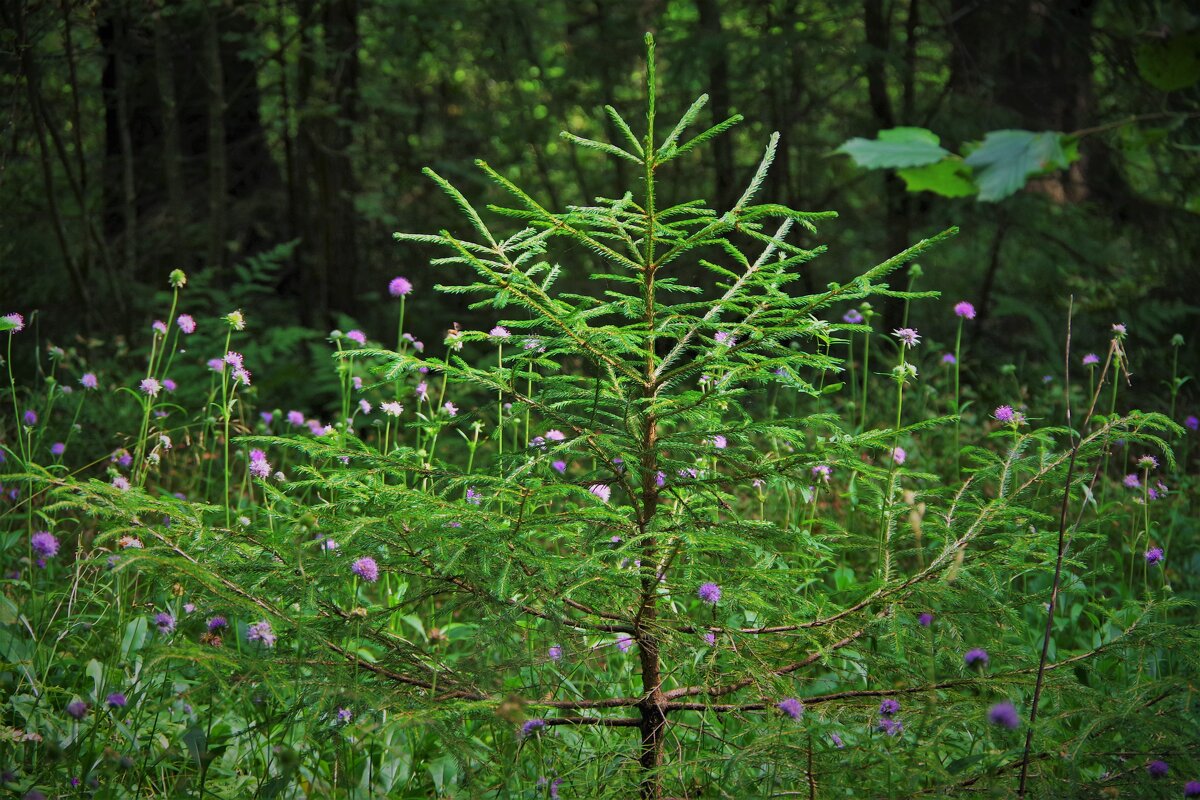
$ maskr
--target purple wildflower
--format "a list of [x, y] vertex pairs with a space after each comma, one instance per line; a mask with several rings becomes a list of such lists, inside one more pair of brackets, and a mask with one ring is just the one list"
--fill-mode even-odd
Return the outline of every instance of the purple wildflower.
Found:
[[827, 465], [820, 464], [822, 465], [817, 465], [812, 468], [812, 472], [813, 476], [826, 482], [829, 482], [832, 474], [832, 469]]
[[353, 329], [345, 333], [345, 337], [361, 346], [365, 345], [367, 340], [364, 332], [357, 329]]
[[15, 334], [23, 330], [25, 323], [23, 315], [14, 312], [0, 317], [1, 320], [13, 326], [9, 329], [10, 335]]
[[858, 324], [864, 321], [864, 316], [856, 309], [851, 308], [843, 316], [843, 321], [849, 324]]
[[32, 550], [41, 558], [47, 558], [55, 556], [59, 549], [59, 543], [56, 537], [52, 533], [45, 531], [37, 531], [31, 537], [30, 542]]
[[155, 623], [160, 633], [166, 635], [173, 632], [176, 624], [175, 619], [169, 612], [159, 612], [154, 619]]
[[1158, 564], [1164, 560], [1164, 552], [1162, 548], [1158, 547], [1152, 547], [1145, 552], [1144, 557], [1147, 564], [1152, 565]]
[[450, 401], [446, 401], [443, 405], [443, 408], [446, 412], [448, 416], [452, 417], [456, 416], [459, 410], [457, 406]]
[[474, 487], [468, 487], [465, 498], [468, 503], [475, 505], [481, 505], [483, 497]]
[[1143, 455], [1137, 462], [1138, 466], [1145, 470], [1153, 469], [1157, 469], [1159, 465], [1157, 459], [1151, 455]]
[[705, 603], [714, 606], [718, 604], [721, 596], [721, 589], [717, 584], [710, 582], [702, 583], [697, 592], [698, 597]]
[[1146, 768], [1149, 775], [1154, 778], [1158, 778], [1165, 777], [1169, 771], [1169, 766], [1166, 762], [1159, 760], [1155, 760], [1148, 763]]
[[556, 644], [550, 647], [547, 652], [548, 657], [553, 661], [557, 661], [561, 660], [563, 653], [562, 647]]
[[546, 721], [541, 718], [534, 718], [526, 721], [521, 728], [521, 737], [528, 737], [546, 726]]
[[545, 437], [548, 441], [559, 442], [563, 441], [565, 439], [565, 435], [560, 431], [556, 429], [552, 429], [545, 432]]
[[1083, 358], [1081, 363], [1085, 366], [1094, 366], [1100, 362], [1099, 356], [1095, 353], [1088, 353]]
[[[261, 450], [252, 451], [249, 467], [249, 471], [253, 477], [266, 480], [270, 475], [272, 470], [271, 465]], [[258, 457], [254, 457], [256, 453]]]
[[834, 732], [830, 732], [830, 739], [838, 749], [843, 749], [845, 746], [844, 742], [838, 734]]
[[964, 656], [965, 666], [982, 668], [987, 666], [989, 662], [989, 656], [985, 649], [979, 648], [975, 648], [968, 651]]
[[160, 320], [155, 320], [152, 325], [152, 329], [157, 333], [161, 334], [165, 336], [167, 332], [167, 327], [166, 323]]
[[994, 705], [988, 711], [988, 719], [992, 724], [1009, 729], [1015, 729], [1019, 727], [1020, 723], [1019, 716], [1016, 709], [1011, 702], [1005, 701]]
[[881, 718], [878, 723], [878, 730], [892, 737], [898, 736], [903, 733], [903, 725], [902, 721], [890, 718]]
[[552, 462], [552, 467], [561, 474], [565, 474], [567, 467], [566, 461], [560, 460], [556, 460]]
[[266, 647], [272, 647], [276, 644], [277, 637], [272, 631], [270, 623], [266, 620], [251, 624], [247, 628], [246, 637], [248, 642], [260, 642]]
[[107, 705], [114, 709], [119, 708], [124, 708], [127, 704], [127, 698], [123, 693], [117, 692], [109, 694], [106, 698]]
[[391, 296], [396, 297], [402, 297], [413, 291], [413, 285], [409, 280], [403, 277], [395, 277], [390, 281], [388, 289]]
[[617, 637], [616, 644], [619, 649], [623, 652], [627, 652], [632, 647], [634, 640], [628, 634], [622, 634]]
[[727, 438], [724, 436], [719, 434], [712, 437], [711, 442], [712, 446], [716, 449], [725, 449], [727, 446]]
[[372, 583], [378, 580], [379, 573], [377, 564], [373, 558], [367, 556], [356, 560], [351, 567], [351, 571], [368, 582]]
[[33, 409], [27, 409], [23, 415], [23, 421], [25, 425], [30, 426], [36, 425], [38, 421], [38, 415]]
[[403, 407], [400, 403], [393, 401], [381, 403], [381, 408], [386, 415], [394, 417], [398, 417], [403, 411]]
[[428, 386], [427, 382], [423, 381], [416, 386], [415, 390], [419, 400], [422, 401], [428, 401]]
[[786, 698], [777, 704], [777, 708], [793, 720], [799, 720], [805, 709], [803, 703], [795, 698]]
[[511, 336], [511, 332], [505, 327], [497, 325], [490, 330], [489, 335], [491, 338], [499, 340], [505, 340]]
[[336, 713], [337, 721], [342, 724], [348, 724], [352, 718], [352, 713], [349, 709], [343, 708], [339, 708]]
[[80, 384], [86, 389], [90, 389], [95, 390], [98, 386], [98, 377], [93, 373], [88, 372], [84, 374], [80, 379]]
[[589, 492], [605, 503], [609, 502], [611, 495], [611, 487], [607, 485], [597, 483], [599, 484], [594, 484], [589, 487]]
[[88, 713], [88, 704], [80, 700], [74, 700], [66, 706], [66, 713], [74, 719], [80, 720]]
[[1190, 415], [1185, 418], [1184, 423], [1185, 427], [1193, 431], [1200, 430], [1200, 418], [1195, 415]]
[[224, 367], [224, 362], [220, 357], [207, 360], [206, 364], [209, 369], [214, 372], [222, 372]]
[[919, 615], [918, 620], [919, 624], [923, 627], [929, 627], [933, 620], [933, 616], [930, 612], [925, 612]]
[[1111, 327], [1116, 338], [1122, 338], [1127, 335], [1127, 328], [1125, 324], [1121, 323], [1114, 323]]
[[900, 709], [900, 705], [898, 701], [894, 699], [888, 698], [882, 701], [879, 710], [879, 714], [883, 717], [893, 717]]
[[941, 363], [948, 365], [953, 365], [957, 363], [957, 360], [954, 354], [947, 352], [942, 356]]
[[894, 447], [891, 452], [891, 456], [894, 462], [898, 465], [902, 465], [906, 462], [907, 455], [906, 451], [900, 447]]
[[244, 359], [243, 355], [235, 351], [228, 351], [222, 359], [225, 363], [235, 368], [243, 367], [244, 363]]
[[1123, 480], [1123, 484], [1128, 488], [1135, 489], [1140, 487], [1141, 483], [1139, 477], [1136, 473], [1130, 473]]
[[1008, 405], [1001, 405], [996, 408], [993, 413], [994, 418], [999, 422], [1006, 425], [1014, 419], [1015, 413], [1012, 407]]
[[661, 471], [657, 471], [655, 479], [656, 487], [661, 488], [665, 486], [666, 481], [666, 477], [665, 472]]
[[1193, 781], [1195, 780], [1186, 782], [1184, 789], [1184, 798], [1193, 798], [1200, 797], [1200, 781]]
[[172, 393], [176, 391], [177, 385], [175, 381], [169, 378], [163, 378], [162, 385], [165, 390]]
[[911, 348], [918, 345], [920, 337], [918, 331], [912, 328], [901, 328], [893, 331], [893, 335], [897, 337], [903, 347]]
[[141, 381], [140, 386], [142, 392], [152, 397], [156, 397], [162, 388], [161, 383], [156, 379], [152, 377], [147, 377]]
[[704, 640], [709, 647], [715, 645], [716, 639], [716, 635], [712, 632], [706, 632], [704, 635]]
[[222, 616], [216, 616], [207, 621], [207, 627], [210, 632], [214, 632], [226, 628], [228, 625], [226, 618]]
[[196, 323], [193, 317], [188, 314], [180, 314], [176, 321], [179, 328], [184, 334], [192, 334], [196, 329]]
[[965, 301], [961, 301], [954, 306], [954, 311], [955, 315], [961, 318], [972, 320], [976, 317], [976, 312], [974, 306], [969, 302]]

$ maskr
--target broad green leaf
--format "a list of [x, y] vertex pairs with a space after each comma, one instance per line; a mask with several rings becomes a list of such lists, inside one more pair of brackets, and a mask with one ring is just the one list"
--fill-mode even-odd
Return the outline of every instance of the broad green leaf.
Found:
[[930, 191], [945, 197], [964, 197], [976, 194], [979, 190], [972, 179], [971, 169], [959, 158], [953, 157], [928, 165], [900, 170], [896, 173], [903, 179], [909, 192]]
[[1200, 81], [1200, 34], [1191, 34], [1167, 39], [1145, 42], [1139, 45], [1135, 53], [1135, 60], [1140, 74], [1145, 81], [1161, 91], [1172, 91], [1189, 87]]
[[861, 167], [871, 169], [917, 167], [937, 162], [951, 153], [940, 146], [939, 136], [924, 128], [903, 127], [879, 131], [876, 140], [853, 138], [842, 144], [835, 152], [847, 154]]
[[979, 191], [978, 200], [986, 202], [995, 202], [1011, 195], [1023, 187], [1030, 176], [1055, 168], [1065, 168], [1070, 163], [1068, 154], [1063, 145], [1064, 136], [1056, 132], [1035, 132], [1020, 130], [989, 131], [982, 142], [965, 160], [966, 164], [974, 169]]

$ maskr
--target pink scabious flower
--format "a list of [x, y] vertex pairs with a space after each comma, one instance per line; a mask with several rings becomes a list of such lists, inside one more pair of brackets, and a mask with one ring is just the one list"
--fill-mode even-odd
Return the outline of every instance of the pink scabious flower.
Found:
[[510, 337], [511, 335], [510, 331], [506, 328], [502, 326], [496, 326], [489, 331], [489, 337], [499, 340], [504, 340]]
[[223, 362], [235, 368], [239, 368], [243, 367], [244, 357], [239, 353], [235, 351], [228, 351], [223, 358]]
[[253, 449], [250, 454], [249, 471], [253, 477], [266, 480], [270, 475], [272, 468], [263, 451], [258, 449]]
[[180, 314], [177, 318], [176, 323], [180, 330], [185, 334], [189, 335], [195, 332], [196, 328], [196, 323], [193, 317], [188, 314]]
[[795, 698], [786, 698], [778, 703], [776, 707], [787, 716], [794, 720], [799, 720], [804, 712], [805, 708], [802, 702]]
[[1188, 415], [1184, 421], [1184, 426], [1193, 431], [1200, 430], [1200, 418], [1195, 415]]
[[1008, 405], [1001, 405], [994, 410], [993, 415], [998, 422], [1006, 424], [1014, 420], [1015, 413], [1012, 407]]
[[15, 312], [7, 314], [0, 318], [6, 323], [13, 326], [9, 328], [10, 335], [18, 333], [24, 329], [25, 323], [24, 316]]
[[446, 401], [443, 405], [443, 408], [449, 416], [453, 417], [456, 416], [459, 410], [457, 406], [450, 401]]
[[428, 401], [428, 383], [423, 381], [416, 386], [415, 390], [419, 401]]
[[88, 711], [88, 704], [79, 700], [75, 700], [68, 704], [66, 708], [66, 713], [74, 719], [79, 720], [83, 719], [86, 715]]
[[1163, 561], [1164, 557], [1164, 552], [1162, 548], [1156, 547], [1152, 547], [1145, 552], [1144, 556], [1145, 560], [1148, 565], [1154, 565]]
[[715, 606], [719, 602], [721, 595], [721, 588], [715, 583], [707, 582], [700, 585], [697, 591], [697, 595], [704, 603]]
[[1154, 778], [1158, 778], [1165, 777], [1169, 772], [1170, 767], [1166, 762], [1159, 760], [1155, 760], [1148, 763], [1146, 768], [1149, 775]]
[[226, 315], [223, 319], [229, 323], [234, 329], [240, 331], [244, 330], [246, 324], [243, 312], [240, 310], [236, 310]]
[[175, 619], [169, 612], [161, 612], [155, 616], [155, 623], [160, 633], [164, 635], [172, 633], [175, 629], [176, 624]]
[[54, 557], [57, 553], [59, 549], [59, 543], [56, 537], [51, 533], [47, 531], [39, 531], [32, 534], [30, 541], [31, 548], [36, 555], [40, 558], [47, 558]]
[[903, 735], [904, 726], [901, 720], [886, 717], [880, 719], [877, 726], [878, 730], [892, 737]]
[[131, 485], [129, 481], [126, 477], [118, 475], [113, 478], [111, 482], [112, 486], [122, 491], [128, 491], [131, 489]]
[[165, 336], [167, 332], [167, 327], [166, 323], [160, 320], [155, 320], [152, 325], [152, 329], [157, 333]]
[[919, 344], [920, 336], [917, 330], [912, 328], [898, 328], [891, 333], [898, 339], [903, 347], [912, 348]]
[[589, 490], [590, 493], [605, 503], [609, 502], [611, 495], [611, 487], [605, 484], [597, 484], [590, 485]]
[[303, 427], [305, 424], [305, 419], [303, 413], [297, 410], [290, 410], [286, 416], [287, 422], [294, 427]]
[[898, 701], [894, 699], [889, 698], [882, 701], [879, 709], [879, 713], [882, 717], [889, 718], [894, 716], [900, 709], [900, 705]]
[[1098, 364], [1100, 360], [1099, 356], [1095, 353], [1088, 353], [1083, 358], [1081, 363], [1085, 366], [1092, 366]]
[[941, 363], [949, 365], [953, 365], [957, 363], [957, 359], [953, 353], [947, 353], [942, 356]]
[[372, 407], [370, 403], [365, 399], [360, 399], [359, 406], [361, 413], [366, 414], [370, 414], [372, 411]]
[[705, 642], [709, 646], [715, 645], [716, 639], [715, 633], [711, 632], [706, 632], [703, 637]]
[[1130, 473], [1123, 480], [1123, 484], [1128, 488], [1133, 489], [1140, 488], [1141, 484], [1139, 476], [1135, 473]]
[[718, 345], [726, 347], [733, 347], [736, 343], [736, 338], [732, 333], [720, 331], [714, 335], [714, 340]]
[[407, 278], [397, 276], [390, 281], [388, 289], [391, 296], [396, 297], [402, 297], [410, 293], [413, 289], [413, 285]]
[[352, 376], [352, 383], [354, 390], [359, 391], [363, 390], [364, 383], [363, 378], [359, 376]]
[[557, 661], [561, 660], [563, 653], [562, 647], [556, 644], [550, 647], [547, 652], [548, 657], [553, 661]]
[[38, 420], [38, 415], [33, 409], [27, 409], [24, 413], [22, 417], [24, 424], [31, 427], [37, 424]]
[[212, 372], [222, 372], [224, 368], [224, 361], [220, 358], [213, 358], [206, 361], [206, 365]]
[[864, 318], [860, 311], [852, 308], [845, 313], [842, 318], [845, 323], [852, 324], [858, 324], [863, 322]]
[[106, 704], [115, 709], [124, 708], [127, 704], [127, 698], [123, 693], [117, 692], [109, 694], [106, 698]]
[[813, 476], [828, 483], [832, 474], [832, 469], [827, 465], [821, 464], [813, 467], [812, 472]]
[[269, 648], [274, 646], [277, 640], [277, 637], [272, 630], [270, 623], [264, 620], [252, 624], [247, 627], [246, 637], [248, 642], [259, 642], [264, 646]]
[[1112, 330], [1115, 338], [1124, 338], [1127, 334], [1127, 327], [1122, 323], [1114, 323], [1112, 326]]
[[352, 713], [349, 709], [343, 708], [339, 708], [336, 713], [337, 722], [344, 724], [348, 724], [352, 719]]
[[616, 642], [617, 647], [623, 652], [628, 652], [631, 647], [633, 646], [634, 642], [633, 638], [626, 634], [622, 634], [617, 637]]
[[468, 503], [475, 505], [481, 505], [483, 497], [474, 487], [468, 487], [465, 498]]
[[56, 442], [51, 445], [50, 450], [51, 454], [55, 456], [60, 456], [64, 454], [66, 447], [65, 443], [61, 442]]
[[894, 447], [890, 453], [892, 460], [898, 465], [902, 465], [906, 462], [907, 455], [906, 451], [900, 447]]
[[716, 449], [725, 449], [727, 446], [727, 438], [724, 436], [719, 434], [712, 437], [711, 442], [712, 446]]
[[929, 612], [924, 612], [918, 616], [918, 623], [923, 627], [929, 627], [933, 620], [933, 615]]
[[80, 384], [86, 389], [93, 390], [98, 387], [98, 377], [93, 373], [85, 373], [80, 379]]
[[567, 467], [567, 463], [562, 460], [553, 460], [551, 467], [561, 474], [565, 474]]
[[154, 378], [150, 377], [141, 380], [140, 387], [142, 392], [152, 397], [156, 397], [162, 389], [162, 384]]
[[379, 576], [379, 572], [377, 564], [373, 558], [368, 556], [357, 559], [350, 568], [353, 573], [369, 583], [377, 582]]
[[1137, 462], [1138, 466], [1145, 470], [1156, 469], [1159, 465], [1157, 459], [1151, 455], [1143, 455]]
[[239, 383], [245, 386], [251, 386], [251, 375], [250, 371], [243, 367], [239, 366], [232, 371], [231, 376], [235, 384]]
[[394, 417], [400, 416], [403, 411], [403, 406], [398, 402], [391, 401], [381, 403], [381, 408], [386, 415]]
[[545, 432], [545, 437], [548, 441], [559, 442], [565, 440], [565, 435], [560, 431], [556, 429], [552, 429]]
[[969, 302], [965, 301], [961, 301], [954, 306], [954, 311], [955, 315], [961, 318], [972, 320], [976, 317], [976, 311], [973, 305]]
[[361, 346], [365, 345], [367, 341], [366, 335], [363, 331], [356, 329], [352, 329], [345, 334], [345, 338], [355, 342]]

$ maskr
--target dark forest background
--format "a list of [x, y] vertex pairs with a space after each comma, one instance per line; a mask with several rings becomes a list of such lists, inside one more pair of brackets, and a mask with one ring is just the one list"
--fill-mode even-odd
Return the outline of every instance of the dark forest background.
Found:
[[[434, 341], [450, 322], [490, 326], [492, 321], [433, 291], [438, 279], [424, 252], [392, 242], [392, 232], [462, 227], [453, 207], [419, 171], [430, 165], [474, 198], [499, 199], [471, 162], [482, 157], [554, 208], [637, 187], [632, 169], [565, 144], [559, 130], [604, 140], [614, 137], [602, 104], [637, 118], [644, 65], [643, 32], [654, 31], [660, 47], [663, 115], [676, 116], [702, 91], [712, 95], [705, 122], [741, 112], [748, 121], [670, 176], [677, 198], [703, 197], [720, 209], [733, 202], [775, 129], [784, 140], [765, 194], [797, 208], [840, 212], [820, 233], [831, 249], [806, 272], [810, 287], [845, 279], [930, 233], [956, 223], [963, 234], [925, 260], [916, 289], [940, 289], [945, 297], [916, 308], [913, 320], [933, 342], [953, 337], [952, 302], [967, 298], [981, 310], [968, 342], [982, 360], [1058, 369], [1068, 297], [1075, 294], [1077, 350], [1102, 350], [1112, 321], [1130, 325], [1132, 365], [1151, 408], [1170, 372], [1171, 335], [1183, 334], [1185, 368], [1195, 371], [1200, 195], [1200, 15], [1185, 0], [862, 0], [858, 2], [671, 0], [608, 1], [422, 0], [106, 0], [102, 2], [0, 0], [0, 311], [34, 311], [39, 334], [60, 345], [142, 340], [171, 268], [187, 271], [194, 293], [220, 314], [244, 304], [254, 334], [294, 372], [319, 355], [328, 329], [356, 324], [386, 343], [395, 327], [395, 305], [385, 292], [395, 274], [413, 280], [409, 328]], [[998, 129], [1076, 133], [1080, 156], [1070, 167], [1033, 178], [1016, 194], [995, 203], [915, 192], [887, 171], [867, 171], [834, 150], [847, 139], [899, 126], [929, 127], [956, 153]], [[558, 254], [568, 272], [562, 290], [583, 288], [587, 254]]]

